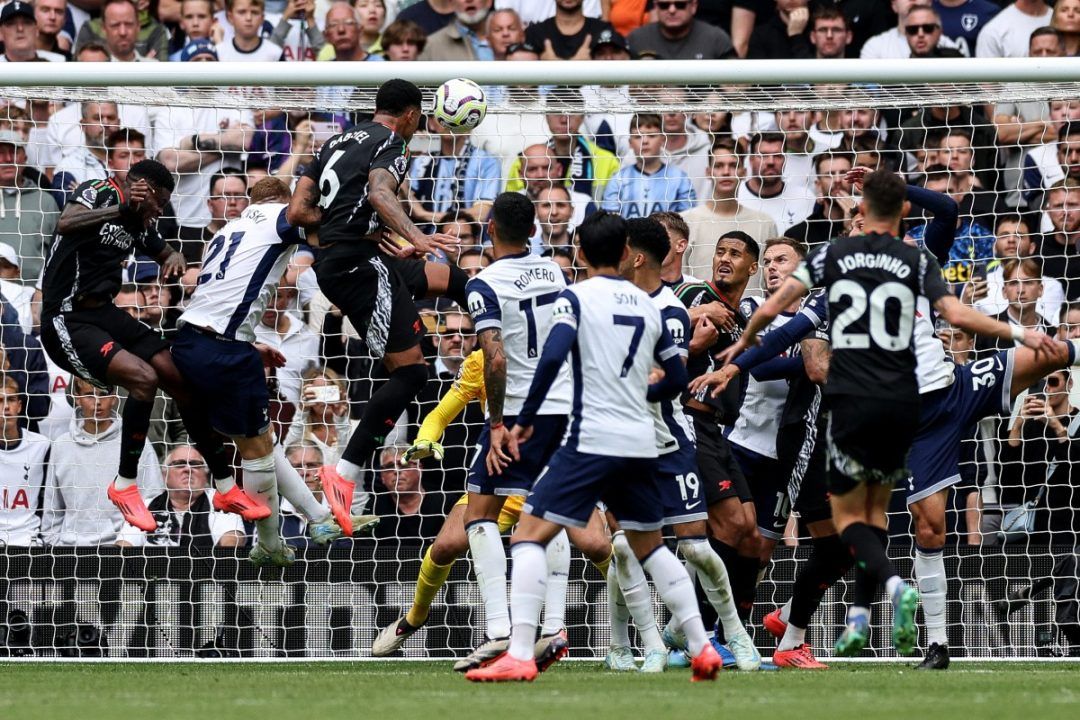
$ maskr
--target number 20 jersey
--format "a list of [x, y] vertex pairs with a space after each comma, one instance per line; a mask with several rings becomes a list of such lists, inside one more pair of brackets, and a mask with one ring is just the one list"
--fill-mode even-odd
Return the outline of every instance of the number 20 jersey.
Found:
[[[501, 330], [507, 365], [504, 415], [518, 415], [528, 394], [543, 347], [552, 326], [552, 314], [557, 297], [566, 287], [566, 280], [560, 267], [550, 260], [527, 252], [499, 258], [471, 279], [466, 286], [468, 309], [474, 321], [476, 334], [493, 329]], [[569, 369], [565, 363], [541, 407], [539, 415], [569, 415], [572, 389]]]
[[825, 395], [837, 394], [910, 399], [917, 397], [916, 356], [913, 340], [917, 298], [924, 296], [933, 304], [948, 293], [938, 265], [928, 254], [889, 235], [870, 234], [865, 236], [842, 237], [812, 253], [792, 275], [809, 288], [823, 286], [828, 300], [832, 356]]

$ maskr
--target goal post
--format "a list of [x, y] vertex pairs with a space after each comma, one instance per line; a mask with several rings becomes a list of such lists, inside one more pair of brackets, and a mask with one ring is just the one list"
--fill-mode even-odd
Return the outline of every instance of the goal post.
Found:
[[[1072, 141], [1080, 152], [1080, 64], [1071, 58], [991, 59], [470, 63], [14, 63], [0, 65], [0, 230], [5, 372], [18, 380], [22, 418], [49, 443], [48, 470], [0, 446], [0, 657], [367, 659], [375, 634], [408, 608], [424, 549], [461, 493], [484, 415], [474, 403], [446, 429], [446, 460], [400, 467], [391, 451], [367, 477], [372, 509], [385, 517], [375, 535], [323, 550], [303, 541], [303, 522], [284, 508], [299, 560], [284, 572], [256, 571], [246, 559], [252, 528], [198, 511], [205, 475], [183, 479], [169, 459], [185, 436], [169, 402], [159, 401], [139, 484], [162, 526], [151, 536], [123, 526], [103, 495], [119, 454], [93, 452], [110, 439], [89, 430], [71, 378], [38, 352], [35, 288], [60, 210], [80, 181], [122, 175], [141, 156], [160, 158], [179, 180], [162, 230], [194, 264], [225, 221], [241, 211], [250, 184], [269, 173], [293, 183], [330, 134], [372, 111], [378, 84], [396, 76], [420, 85], [428, 111], [435, 86], [454, 77], [470, 78], [488, 90], [488, 116], [468, 144], [422, 131], [412, 140], [413, 164], [401, 198], [421, 226], [456, 233], [475, 248], [457, 261], [469, 271], [485, 265], [483, 211], [503, 188], [529, 193], [540, 213], [534, 248], [561, 257], [571, 278], [581, 275], [571, 231], [587, 213], [603, 207], [630, 217], [665, 211], [682, 213], [690, 232], [680, 274], [709, 280], [718, 233], [741, 229], [760, 243], [790, 233], [814, 245], [848, 231], [858, 194], [842, 180], [845, 168], [872, 162], [955, 197], [960, 207], [956, 242], [945, 270], [956, 291], [989, 315], [1021, 307], [1050, 331], [1080, 337], [1080, 281], [1045, 245], [1080, 210], [1079, 162], [1060, 153]], [[947, 510], [948, 635], [954, 657], [1025, 659], [1061, 657], [1066, 650], [1067, 602], [1055, 602], [1053, 583], [1075, 582], [1080, 499], [1064, 489], [1080, 472], [1019, 411], [983, 422], [964, 443], [962, 478]], [[261, 322], [260, 337], [281, 347], [289, 362], [273, 379], [276, 432], [301, 474], [337, 459], [380, 371], [349, 322], [337, 316], [315, 283], [312, 253], [300, 252], [288, 276], [288, 289]], [[405, 646], [404, 657], [440, 659], [464, 655], [483, 640], [483, 606], [466, 556], [456, 564], [425, 625]], [[450, 387], [464, 353], [476, 346], [465, 311], [440, 303], [421, 308], [430, 337], [431, 381], [387, 443], [400, 450], [414, 439], [419, 423]], [[602, 658], [609, 642], [607, 591], [597, 570], [575, 553], [568, 593], [567, 624], [573, 657]], [[197, 279], [162, 284], [151, 264], [133, 261], [127, 265], [121, 305], [168, 336]], [[619, 171], [636, 163], [631, 117], [658, 114], [664, 164], [674, 167], [687, 192], [654, 185], [643, 197], [615, 187]], [[796, 571], [809, 555], [808, 534], [796, 520], [760, 583], [753, 621], [758, 647], [772, 649], [760, 618], [788, 599]], [[807, 638], [826, 657], [842, 626], [851, 579], [830, 590]], [[1017, 301], [1006, 292], [1006, 253], [1032, 254], [1042, 261], [1041, 296]], [[900, 489], [890, 511], [891, 553], [905, 578], [913, 575], [914, 538]], [[891, 658], [889, 604], [879, 596], [868, 657]], [[1006, 512], [1030, 500], [1036, 520], [1030, 533], [998, 533]], [[949, 348], [958, 362], [975, 361], [978, 350], [951, 336]], [[315, 404], [307, 389], [339, 387], [342, 401]], [[1010, 593], [1035, 585], [1034, 599], [1003, 606]], [[538, 176], [523, 153], [547, 145]], [[917, 240], [927, 217], [915, 212], [907, 229]], [[747, 291], [760, 294], [765, 281], [759, 270]], [[568, 183], [545, 174], [557, 166]], [[1050, 404], [1054, 388], [1036, 388]]]

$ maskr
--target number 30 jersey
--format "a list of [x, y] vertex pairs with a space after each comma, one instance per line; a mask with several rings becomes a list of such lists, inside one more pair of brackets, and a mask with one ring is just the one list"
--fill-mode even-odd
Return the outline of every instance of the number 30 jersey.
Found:
[[[499, 258], [471, 279], [466, 286], [468, 309], [474, 321], [476, 334], [493, 329], [500, 329], [507, 362], [504, 415], [517, 415], [525, 401], [537, 367], [543, 347], [551, 328], [554, 303], [567, 284], [560, 267], [550, 260], [527, 252]], [[565, 363], [538, 412], [542, 415], [565, 415], [570, 412], [571, 384], [569, 369]]]
[[285, 270], [296, 244], [302, 242], [302, 231], [289, 225], [285, 217], [286, 205], [281, 203], [252, 204], [238, 217], [220, 229], [206, 249], [195, 290], [178, 322], [209, 329], [227, 338], [247, 342], [255, 341], [254, 326], [267, 304]]
[[917, 396], [916, 357], [913, 340], [917, 299], [921, 296], [933, 303], [948, 294], [937, 262], [924, 252], [889, 235], [871, 234], [842, 238], [820, 248], [809, 256], [792, 275], [809, 288], [823, 285], [828, 301], [832, 358], [824, 393], [910, 399]]
[[583, 453], [614, 457], [657, 458], [656, 429], [647, 398], [649, 375], [654, 364], [660, 364], [679, 353], [653, 299], [626, 279], [607, 276], [595, 276], [566, 289], [555, 303], [554, 322], [570, 326], [577, 333], [570, 356], [573, 378], [573, 408], [565, 446]]

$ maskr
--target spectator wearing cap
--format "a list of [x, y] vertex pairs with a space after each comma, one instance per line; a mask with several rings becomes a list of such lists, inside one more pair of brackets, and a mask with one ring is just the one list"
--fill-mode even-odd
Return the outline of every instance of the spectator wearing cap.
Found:
[[698, 0], [656, 0], [654, 4], [658, 18], [657, 22], [649, 23], [631, 32], [628, 38], [631, 52], [639, 56], [649, 53], [658, 59], [725, 59], [734, 57], [735, 51], [731, 38], [726, 31], [695, 18], [698, 8]]
[[216, 547], [238, 547], [245, 543], [244, 521], [237, 515], [215, 510], [212, 503], [215, 490], [209, 488], [209, 471], [201, 454], [191, 445], [182, 445], [169, 452], [161, 467], [165, 490], [149, 501], [147, 506], [159, 526], [154, 532], [148, 533], [125, 523], [116, 542], [117, 546], [134, 547], [152, 546], [159, 547], [178, 547], [205, 553]]
[[22, 0], [11, 0], [0, 11], [0, 39], [3, 43], [4, 53], [0, 55], [0, 62], [11, 62], [44, 61], [62, 62], [66, 59], [62, 54], [38, 49], [39, 33], [35, 11], [32, 5]]
[[[912, 49], [908, 42], [908, 35], [906, 18], [912, 6], [929, 7], [929, 2], [919, 2], [919, 0], [891, 0], [892, 8], [899, 20], [896, 27], [880, 33], [868, 39], [860, 51], [860, 57], [866, 59], [905, 59], [912, 57]], [[937, 33], [937, 45], [944, 48], [956, 48], [956, 44], [952, 40], [940, 33], [940, 27]]]
[[809, 7], [809, 0], [776, 0], [776, 12], [765, 22], [757, 25], [751, 34], [747, 58], [754, 59], [806, 59], [814, 57], [814, 50], [808, 34], [810, 16]]
[[60, 208], [66, 203], [72, 191], [80, 184], [89, 180], [98, 179], [105, 180], [108, 176], [105, 141], [108, 135], [119, 128], [119, 115], [117, 105], [112, 102], [82, 102], [80, 123], [83, 133], [83, 143], [67, 149], [55, 169], [52, 183], [54, 199]]
[[215, 62], [219, 60], [218, 52], [214, 43], [208, 39], [207, 38], [191, 40], [179, 53], [177, 57], [178, 61], [185, 62]]
[[524, 27], [521, 18], [514, 9], [504, 8], [496, 10], [489, 15], [487, 33], [496, 60], [505, 60], [508, 47], [525, 41]]
[[592, 17], [587, 17], [583, 10], [583, 0], [556, 0], [554, 16], [529, 25], [525, 34], [527, 41], [540, 50], [542, 60], [589, 60], [592, 40], [605, 30], [614, 31], [613, 27], [606, 21]]
[[163, 60], [168, 58], [169, 35], [167, 29], [150, 14], [149, 9], [140, 11], [135, 0], [102, 0], [101, 16], [83, 24], [76, 37], [76, 51], [88, 42], [102, 42], [108, 49], [113, 61], [128, 62], [134, 61]]
[[59, 215], [57, 204], [48, 193], [24, 177], [26, 163], [25, 140], [14, 130], [2, 130], [0, 134], [0, 241], [11, 247], [17, 259], [20, 273], [18, 279], [29, 286], [36, 283], [48, 252]]
[[[411, 22], [417, 24], [423, 31], [425, 36], [429, 36], [447, 27], [455, 18], [454, 0], [420, 0], [401, 10], [397, 15], [395, 21]], [[384, 37], [383, 45], [384, 51], [387, 46]]]
[[[632, 112], [601, 111], [587, 114], [584, 123], [585, 132], [593, 138], [600, 147], [616, 154], [624, 163], [632, 161], [629, 144], [630, 122], [633, 116]], [[592, 105], [597, 107], [630, 109], [634, 102], [628, 85], [592, 85], [581, 88], [586, 106]], [[591, 39], [590, 59], [603, 61], [631, 59], [628, 43], [624, 37], [614, 30], [605, 29]]]
[[37, 0], [33, 3], [38, 30], [37, 45], [38, 50], [58, 54], [66, 60], [72, 60], [73, 39], [65, 28], [68, 12], [67, 0]]
[[429, 35], [427, 44], [419, 59], [437, 61], [483, 61], [494, 60], [494, 53], [487, 37], [487, 19], [492, 7], [492, 0], [450, 0], [454, 13], [454, 20], [441, 30]]
[[425, 48], [427, 40], [427, 34], [419, 24], [399, 17], [384, 30], [381, 41], [385, 59], [392, 61], [416, 61]]
[[34, 285], [24, 285], [20, 280], [20, 269], [21, 261], [15, 248], [7, 242], [0, 242], [0, 295], [9, 307], [16, 313], [19, 325], [24, 333], [28, 334], [32, 332], [35, 325], [33, 315], [33, 301], [35, 290]]

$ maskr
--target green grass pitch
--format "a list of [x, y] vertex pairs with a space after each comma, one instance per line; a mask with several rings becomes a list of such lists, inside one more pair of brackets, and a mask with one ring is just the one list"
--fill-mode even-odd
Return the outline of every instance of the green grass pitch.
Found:
[[606, 720], [701, 719], [721, 717], [733, 720], [813, 719], [931, 718], [968, 720], [1080, 718], [1080, 664], [957, 663], [947, 672], [919, 673], [898, 664], [837, 664], [825, 672], [723, 673], [715, 683], [690, 684], [688, 670], [671, 670], [660, 676], [610, 674], [597, 663], [571, 662], [559, 664], [532, 684], [474, 685], [450, 670], [447, 662], [313, 663], [289, 664], [142, 664], [98, 663], [0, 664], [0, 718], [7, 720], [136, 720], [218, 720], [317, 720], [336, 718], [384, 720], [454, 720], [458, 718], [489, 718], [493, 720]]

